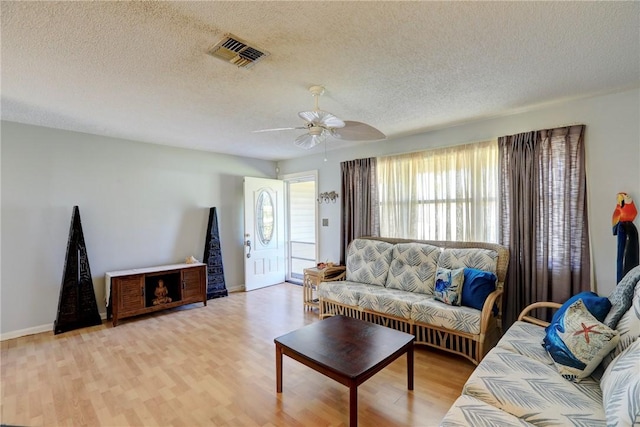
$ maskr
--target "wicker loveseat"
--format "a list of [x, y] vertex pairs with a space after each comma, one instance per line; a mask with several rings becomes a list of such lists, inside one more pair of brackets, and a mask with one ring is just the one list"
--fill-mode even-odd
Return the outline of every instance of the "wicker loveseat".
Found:
[[[344, 315], [372, 322], [413, 334], [416, 338], [416, 343], [428, 345], [461, 355], [478, 364], [487, 350], [497, 342], [501, 335], [501, 313], [503, 286], [508, 266], [509, 252], [504, 246], [492, 243], [433, 241], [368, 237], [362, 237], [351, 242], [347, 251], [346, 275], [343, 279], [323, 282], [318, 287], [320, 318], [335, 315]], [[437, 269], [459, 269], [463, 267], [491, 272], [497, 276], [495, 288], [487, 297], [480, 309], [462, 305], [449, 305], [434, 299], [435, 277]]]

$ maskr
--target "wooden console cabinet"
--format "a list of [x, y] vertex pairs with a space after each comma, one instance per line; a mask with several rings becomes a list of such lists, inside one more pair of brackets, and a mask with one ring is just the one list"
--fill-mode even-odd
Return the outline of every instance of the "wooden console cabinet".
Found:
[[137, 315], [144, 314], [188, 304], [201, 302], [206, 306], [207, 302], [206, 287], [206, 264], [198, 263], [194, 264], [179, 264], [112, 272], [107, 272], [105, 276], [105, 291], [107, 307], [107, 314], [111, 313], [114, 328], [120, 319]]

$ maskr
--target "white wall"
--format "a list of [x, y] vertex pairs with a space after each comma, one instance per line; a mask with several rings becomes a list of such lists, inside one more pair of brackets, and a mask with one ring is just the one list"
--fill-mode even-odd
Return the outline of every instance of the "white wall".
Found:
[[[640, 89], [635, 89], [619, 93], [564, 102], [507, 116], [484, 120], [401, 138], [360, 145], [356, 147], [328, 152], [327, 162], [323, 162], [324, 154], [321, 149], [316, 149], [317, 154], [278, 163], [280, 175], [318, 168], [319, 179], [318, 192], [340, 190], [341, 182], [340, 161], [417, 151], [430, 148], [485, 140], [511, 134], [572, 124], [587, 124], [585, 140], [587, 157], [587, 180], [589, 204], [589, 216], [596, 289], [601, 295], [608, 295], [615, 285], [616, 239], [611, 232], [611, 218], [616, 202], [616, 193], [626, 190], [640, 206]], [[338, 260], [340, 240], [340, 205], [323, 205], [319, 207], [319, 218], [329, 218], [329, 227], [320, 227], [320, 259]], [[332, 140], [329, 144], [340, 145], [339, 141]], [[640, 218], [634, 222], [640, 227]]]
[[1, 122], [1, 284], [0, 301], [2, 334], [51, 324], [55, 320], [72, 210], [78, 204], [99, 308], [104, 313], [104, 273], [109, 271], [182, 262], [190, 254], [202, 261], [210, 206], [217, 208], [227, 289], [242, 287], [244, 283], [243, 256], [243, 176], [276, 177], [274, 162], [181, 149], [7, 122]]
[[[274, 177], [276, 164], [271, 162], [161, 146], [6, 122], [1, 123], [1, 204], [0, 333], [6, 336], [13, 332], [51, 324], [55, 319], [72, 209], [75, 204], [79, 206], [99, 308], [104, 311], [104, 273], [108, 271], [179, 262], [191, 254], [202, 260], [209, 207], [217, 206], [227, 288], [238, 288], [244, 284], [242, 235], [243, 231], [242, 176]], [[640, 205], [640, 89], [562, 103], [513, 115], [480, 121], [406, 137], [327, 152], [327, 163], [321, 149], [308, 156], [278, 163], [280, 175], [318, 169], [318, 192], [340, 191], [340, 162], [358, 158], [387, 155], [476, 141], [532, 130], [577, 123], [587, 124], [586, 140], [588, 171], [589, 216], [596, 285], [601, 294], [607, 295], [614, 287], [616, 246], [610, 223], [617, 191], [627, 191]], [[340, 225], [340, 203], [319, 205], [319, 219], [328, 218], [329, 226], [319, 228], [319, 260], [337, 261], [339, 257]]]

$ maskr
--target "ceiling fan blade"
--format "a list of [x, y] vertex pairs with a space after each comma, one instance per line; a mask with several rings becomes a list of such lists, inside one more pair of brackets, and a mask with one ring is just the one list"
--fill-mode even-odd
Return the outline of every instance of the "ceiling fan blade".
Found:
[[307, 111], [299, 112], [298, 114], [301, 118], [307, 122], [309, 122], [329, 128], [341, 128], [345, 126], [345, 122], [338, 118], [332, 114], [321, 110], [315, 110], [311, 111]]
[[296, 146], [306, 149], [310, 149], [326, 140], [326, 132], [322, 132], [320, 135], [304, 134], [296, 138], [295, 142], [294, 142]]
[[255, 130], [251, 132], [253, 133], [269, 132], [274, 131], [290, 130], [301, 129], [308, 129], [305, 127], [286, 127], [282, 128], [275, 128], [269, 129]]
[[332, 136], [338, 139], [347, 140], [358, 141], [377, 140], [386, 139], [386, 135], [377, 129], [365, 123], [353, 121], [345, 121], [345, 126], [341, 128], [332, 130]]

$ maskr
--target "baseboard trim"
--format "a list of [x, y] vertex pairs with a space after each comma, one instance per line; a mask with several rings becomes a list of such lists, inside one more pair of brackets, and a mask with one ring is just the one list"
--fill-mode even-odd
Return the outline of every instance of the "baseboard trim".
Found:
[[[51, 323], [32, 327], [6, 333], [0, 334], [0, 341], [3, 341], [22, 337], [35, 334], [46, 332], [53, 331], [53, 323]], [[228, 288], [228, 293], [235, 292], [242, 292], [245, 290], [244, 285]], [[104, 320], [106, 319], [106, 313], [100, 313], [101, 319]]]
[[[53, 323], [51, 323], [32, 327], [6, 333], [0, 334], [0, 341], [3, 341], [13, 339], [45, 332], [52, 332], [54, 327]], [[106, 313], [99, 313], [102, 320], [106, 320]]]

